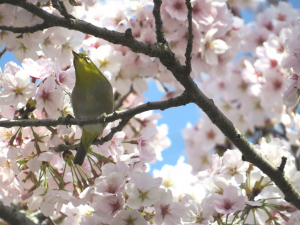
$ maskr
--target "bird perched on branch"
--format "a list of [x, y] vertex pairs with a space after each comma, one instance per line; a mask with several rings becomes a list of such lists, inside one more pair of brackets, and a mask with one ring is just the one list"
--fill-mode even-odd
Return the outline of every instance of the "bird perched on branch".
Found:
[[[86, 53], [77, 53], [73, 51], [74, 58], [74, 64], [76, 76], [76, 81], [75, 86], [72, 93], [71, 100], [75, 117], [78, 118], [89, 118], [98, 117], [104, 114], [109, 114], [113, 112], [114, 108], [114, 103], [113, 88], [108, 80], [100, 71], [91, 60]], [[106, 125], [107, 124], [96, 124], [94, 125], [84, 125], [82, 128], [82, 135], [80, 143], [76, 154], [74, 160], [74, 164], [82, 165], [89, 148], [94, 140], [100, 135], [101, 135]]]

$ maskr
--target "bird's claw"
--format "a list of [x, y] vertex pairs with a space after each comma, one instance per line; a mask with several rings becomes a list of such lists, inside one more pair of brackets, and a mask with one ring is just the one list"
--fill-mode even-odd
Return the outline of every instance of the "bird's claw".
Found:
[[101, 114], [99, 118], [100, 118], [101, 121], [103, 119], [104, 123], [105, 121], [105, 117], [108, 115], [104, 112], [105, 113]]
[[[70, 123], [70, 119], [75, 117], [71, 116], [73, 115], [68, 114], [65, 118], [66, 124], [66, 128], [69, 128], [72, 126], [67, 124]], [[70, 127], [68, 127], [68, 126], [69, 126]]]

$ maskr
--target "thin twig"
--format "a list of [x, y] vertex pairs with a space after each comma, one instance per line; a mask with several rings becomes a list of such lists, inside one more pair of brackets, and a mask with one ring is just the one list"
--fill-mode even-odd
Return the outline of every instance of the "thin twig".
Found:
[[284, 171], [284, 169], [287, 161], [287, 157], [283, 156], [282, 159], [280, 166], [279, 165], [278, 169], [282, 174]]
[[[280, 189], [284, 193], [286, 202], [289, 202], [299, 209], [300, 209], [300, 194], [291, 184], [284, 174], [278, 172], [278, 169], [262, 156], [248, 140], [242, 135], [240, 131], [236, 129], [232, 123], [216, 106], [211, 99], [204, 95], [192, 78], [188, 74], [185, 66], [181, 65], [175, 55], [170, 49], [167, 44], [156, 43], [152, 45], [138, 41], [132, 37], [130, 29], [128, 29], [123, 33], [108, 30], [104, 28], [100, 28], [89, 23], [78, 19], [74, 20], [56, 16], [48, 12], [26, 0], [0, 0], [0, 4], [5, 3], [21, 7], [44, 20], [53, 27], [55, 26], [64, 27], [71, 30], [76, 30], [108, 41], [114, 44], [120, 44], [129, 48], [136, 53], [142, 53], [151, 57], [157, 57], [163, 65], [171, 71], [176, 79], [180, 82], [185, 89], [188, 95], [186, 102], [193, 102], [205, 112], [210, 119], [232, 142], [242, 153], [248, 161], [252, 163], [256, 166], [272, 180]], [[110, 119], [117, 119], [117, 116], [110, 115]], [[127, 119], [125, 117], [121, 119]]]
[[[127, 123], [128, 123], [129, 119], [124, 119], [115, 127], [111, 128], [111, 132], [107, 135], [103, 137], [99, 140], [94, 140], [92, 144], [95, 145], [101, 145], [106, 142], [110, 141], [116, 132], [122, 131], [122, 130]], [[60, 144], [60, 145], [53, 147], [49, 147], [49, 151], [50, 150], [54, 152], [58, 153], [70, 150], [77, 150], [79, 144], [72, 145], [68, 145]]]
[[66, 8], [63, 2], [61, 1], [55, 0], [51, 0], [52, 2], [53, 7], [59, 11], [61, 15], [68, 19], [73, 18], [71, 19], [75, 19], [75, 17], [68, 13]]
[[154, 0], [153, 15], [155, 19], [155, 26], [156, 38], [158, 43], [163, 43], [163, 44], [167, 43], [164, 36], [163, 29], [163, 23], [161, 17], [160, 9], [162, 2], [161, 0]]
[[122, 105], [125, 99], [131, 94], [133, 90], [133, 86], [131, 85], [129, 90], [125, 95], [121, 96], [121, 97], [115, 104], [114, 108], [115, 110], [119, 109]]
[[0, 60], [1, 58], [7, 50], [6, 49], [5, 47], [0, 53]]
[[193, 9], [190, 0], [186, 0], [185, 2], [188, 10], [187, 18], [188, 20], [188, 31], [189, 35], [186, 49], [185, 56], [186, 57], [185, 64], [185, 68], [188, 74], [190, 74], [191, 70], [191, 55], [193, 44], [193, 40], [194, 36], [193, 34], [192, 17]]
[[43, 30], [51, 27], [48, 23], [44, 22], [42, 24], [38, 24], [30, 27], [27, 26], [23, 27], [4, 26], [0, 26], [0, 30], [4, 30], [13, 32], [14, 33], [33, 33], [39, 31], [43, 31]]
[[51, 119], [29, 120], [4, 120], [0, 121], [0, 127], [4, 127], [8, 128], [16, 126], [19, 127], [26, 127], [31, 126], [35, 127], [44, 126], [71, 125], [77, 125], [81, 126], [91, 124], [105, 123], [112, 122], [118, 119], [129, 119], [136, 115], [146, 111], [153, 110], [164, 110], [172, 107], [176, 107], [180, 106], [185, 105], [191, 102], [186, 91], [183, 94], [177, 97], [162, 101], [154, 102], [149, 102], [129, 109], [112, 113], [108, 115], [103, 115], [97, 118], [92, 118], [80, 119], [61, 117], [57, 119]]

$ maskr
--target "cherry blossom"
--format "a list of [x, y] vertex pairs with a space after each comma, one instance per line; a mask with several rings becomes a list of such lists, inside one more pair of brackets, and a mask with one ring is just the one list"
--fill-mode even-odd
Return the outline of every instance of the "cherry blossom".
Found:
[[25, 106], [27, 102], [25, 98], [29, 98], [33, 97], [36, 91], [36, 85], [30, 82], [30, 77], [26, 74], [24, 70], [20, 70], [13, 76], [12, 74], [6, 73], [3, 75], [1, 83], [3, 89], [0, 94], [0, 104], [3, 105], [9, 104], [13, 105], [16, 109], [19, 109]]
[[245, 206], [245, 196], [242, 195], [238, 188], [232, 185], [229, 185], [224, 191], [222, 195], [215, 195], [215, 199], [213, 203], [214, 204], [214, 208], [220, 213], [226, 214], [233, 213], [237, 211], [242, 210]]
[[131, 209], [127, 210], [125, 210], [118, 213], [114, 219], [110, 224], [113, 225], [147, 225], [147, 223], [145, 219], [143, 217], [138, 211]]
[[148, 173], [141, 173], [137, 178], [137, 182], [136, 184], [132, 183], [127, 183], [126, 186], [126, 192], [129, 197], [126, 203], [129, 207], [136, 209], [138, 209], [142, 206], [151, 206], [156, 200], [160, 198], [160, 192], [162, 189], [155, 185], [153, 177]]
[[53, 77], [49, 77], [44, 83], [41, 83], [39, 87], [35, 97], [36, 97], [37, 103], [36, 105], [37, 109], [41, 110], [45, 109], [48, 115], [55, 115], [58, 110], [63, 99], [63, 94], [60, 90], [55, 88], [55, 80]]
[[[0, 200], [6, 205], [19, 201], [26, 201], [29, 211], [41, 210], [44, 215], [66, 224], [167, 224], [216, 224], [221, 222], [252, 224], [297, 224], [300, 220], [299, 212], [285, 200], [282, 192], [261, 170], [244, 159], [242, 155], [203, 112], [196, 124], [188, 123], [182, 133], [187, 161], [182, 155], [175, 165], [164, 165], [161, 170], [151, 170], [154, 161], [163, 159], [161, 152], [169, 147], [174, 148], [168, 136], [169, 130], [168, 125], [159, 123], [162, 115], [149, 111], [134, 116], [123, 129], [102, 145], [93, 145], [82, 166], [73, 166], [71, 154], [75, 154], [74, 148], [58, 154], [49, 150], [59, 145], [76, 146], [81, 138], [81, 129], [77, 126], [0, 128]], [[300, 125], [298, 103], [300, 94], [298, 82], [300, 70], [300, 33], [299, 12], [289, 3], [281, 1], [276, 5], [260, 9], [255, 20], [249, 23], [238, 16], [241, 8], [255, 9], [263, 0], [248, 1], [192, 0], [193, 12], [193, 42], [191, 68], [191, 76], [200, 88], [232, 122], [265, 158], [276, 167], [280, 166], [285, 156], [287, 160], [284, 169], [285, 176], [296, 189], [300, 190], [299, 172], [296, 167], [300, 154], [298, 149]], [[0, 30], [0, 44], [13, 53], [20, 64], [10, 62], [0, 69], [0, 113], [1, 119], [35, 119], [56, 118], [73, 113], [70, 97], [75, 81], [71, 50], [87, 52], [99, 70], [111, 81], [116, 99], [116, 112], [129, 109], [148, 101], [143, 94], [148, 89], [149, 81], [155, 81], [163, 100], [178, 96], [183, 93], [184, 88], [157, 58], [134, 52], [125, 46], [115, 45], [105, 40], [62, 27], [53, 27], [32, 33], [15, 34], [4, 30]], [[95, 0], [64, 1], [67, 12], [79, 19], [109, 30], [121, 32], [131, 29], [133, 37], [144, 44], [157, 44], [155, 32], [156, 26], [153, 11], [154, 4], [152, 0], [134, 1], [113, 1], [99, 2]], [[187, 40], [189, 36], [186, 4], [184, 0], [163, 1], [160, 8], [164, 35], [178, 62], [185, 66]], [[20, 7], [0, 4], [0, 25], [19, 27], [34, 26], [43, 22], [40, 18]], [[29, 0], [43, 11], [61, 17], [58, 10], [46, 0]], [[106, 136], [120, 121], [107, 124], [102, 136]], [[239, 217], [246, 206], [251, 208], [243, 222]], [[248, 55], [240, 57], [240, 48]]]
[[217, 55], [224, 53], [228, 50], [228, 45], [223, 40], [219, 39], [214, 39], [214, 35], [216, 34], [218, 30], [216, 29], [210, 29], [205, 35], [202, 41], [201, 40], [201, 45], [200, 47], [202, 56], [208, 64], [213, 65], [217, 65], [218, 63], [218, 59]]
[[184, 207], [181, 203], [177, 202], [172, 202], [173, 196], [172, 197], [172, 192], [168, 189], [167, 192], [162, 193], [160, 200], [155, 202], [154, 207], [156, 211], [156, 213], [154, 217], [154, 221], [159, 225], [161, 224], [170, 225], [180, 224], [181, 219], [180, 219], [184, 213]]

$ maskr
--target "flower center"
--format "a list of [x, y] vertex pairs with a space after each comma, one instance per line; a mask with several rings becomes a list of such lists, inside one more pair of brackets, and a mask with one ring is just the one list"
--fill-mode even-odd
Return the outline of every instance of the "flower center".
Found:
[[135, 219], [130, 216], [128, 218], [124, 220], [126, 223], [126, 225], [135, 225], [135, 223], [134, 223], [136, 219]]
[[48, 100], [49, 100], [51, 96], [51, 93], [50, 93], [43, 91], [42, 98], [45, 100], [43, 101]]
[[231, 209], [232, 205], [231, 201], [228, 199], [225, 200], [224, 208], [227, 209]]
[[149, 191], [139, 190], [140, 197], [142, 200], [142, 201], [148, 197], [148, 195]]
[[166, 215], [170, 214], [170, 211], [169, 206], [171, 205], [167, 204], [169, 205], [161, 205], [161, 209], [163, 217]]
[[22, 92], [24, 88], [22, 87], [19, 86], [21, 85], [17, 85], [15, 89], [15, 90], [16, 95], [22, 95], [23, 93]]

